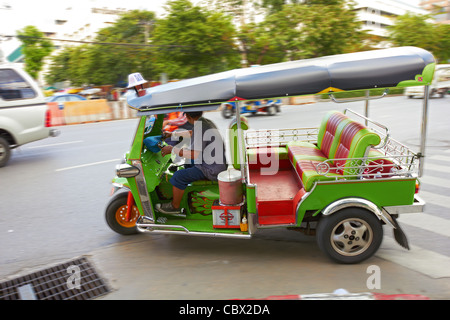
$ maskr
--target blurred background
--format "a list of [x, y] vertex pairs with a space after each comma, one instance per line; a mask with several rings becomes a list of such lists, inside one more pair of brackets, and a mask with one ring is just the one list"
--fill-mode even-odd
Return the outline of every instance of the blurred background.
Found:
[[447, 63], [450, 56], [450, 1], [417, 0], [413, 1], [385, 0], [370, 1], [362, 0], [198, 0], [106, 1], [102, 0], [64, 1], [43, 0], [38, 2], [22, 0], [1, 0], [0, 5], [0, 47], [3, 62], [22, 63], [27, 72], [37, 79], [48, 96], [57, 91], [75, 89], [81, 90], [97, 87], [111, 100], [117, 98], [117, 90], [126, 86], [127, 74], [140, 71], [152, 86], [170, 80], [183, 79], [236, 68], [395, 46], [411, 45], [421, 47], [431, 51], [440, 63]]

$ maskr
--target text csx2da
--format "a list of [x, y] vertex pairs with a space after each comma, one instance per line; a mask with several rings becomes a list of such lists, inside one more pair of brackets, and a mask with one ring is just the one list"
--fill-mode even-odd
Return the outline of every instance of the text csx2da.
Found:
[[203, 315], [208, 318], [215, 313], [222, 313], [226, 315], [270, 315], [269, 309], [267, 305], [263, 305], [263, 306], [255, 304], [242, 305], [230, 304], [224, 305], [222, 309], [212, 307], [196, 306], [191, 306], [188, 304], [180, 308], [179, 313], [181, 315]]
[[267, 305], [262, 306], [255, 304], [251, 304], [253, 305], [225, 305], [223, 308], [223, 313], [229, 315], [229, 314], [234, 315], [266, 315], [270, 314], [269, 310]]

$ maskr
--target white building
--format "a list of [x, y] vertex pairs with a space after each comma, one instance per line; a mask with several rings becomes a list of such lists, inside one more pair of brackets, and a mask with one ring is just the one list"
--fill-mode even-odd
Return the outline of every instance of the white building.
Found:
[[[121, 8], [113, 9], [89, 7], [79, 8], [69, 7], [61, 10], [54, 10], [53, 14], [48, 14], [40, 19], [25, 24], [19, 28], [19, 30], [28, 25], [34, 25], [47, 37], [51, 39], [61, 39], [67, 41], [52, 41], [57, 48], [64, 46], [76, 44], [83, 41], [93, 41], [96, 36], [97, 31], [112, 24], [116, 21], [120, 14], [128, 10]], [[7, 34], [3, 34], [9, 38], [4, 40], [3, 50], [6, 57], [12, 62], [21, 62], [21, 56], [19, 53], [20, 41], [14, 37], [10, 37], [16, 35], [16, 30], [12, 30]]]
[[356, 2], [355, 9], [357, 13], [357, 18], [363, 23], [362, 29], [367, 30], [369, 34], [384, 38], [388, 35], [386, 27], [395, 24], [396, 17], [406, 14], [408, 12], [419, 15], [430, 13], [417, 6], [412, 5], [402, 1], [390, 0], [353, 0]]

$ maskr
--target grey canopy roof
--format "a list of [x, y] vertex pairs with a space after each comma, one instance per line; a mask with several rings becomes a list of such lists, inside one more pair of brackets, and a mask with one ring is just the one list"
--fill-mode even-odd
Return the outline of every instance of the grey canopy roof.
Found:
[[165, 84], [147, 89], [145, 96], [139, 97], [130, 89], [127, 94], [127, 101], [131, 107], [139, 110], [141, 114], [149, 114], [166, 113], [174, 111], [194, 111], [215, 109], [221, 103], [232, 100], [248, 100], [285, 97], [344, 90], [351, 90], [394, 87], [405, 81], [414, 81], [412, 85], [423, 85], [428, 83], [417, 82], [418, 78], [429, 64], [435, 63], [435, 59], [431, 53], [423, 49], [415, 47], [401, 47], [395, 48], [344, 54], [238, 69]]

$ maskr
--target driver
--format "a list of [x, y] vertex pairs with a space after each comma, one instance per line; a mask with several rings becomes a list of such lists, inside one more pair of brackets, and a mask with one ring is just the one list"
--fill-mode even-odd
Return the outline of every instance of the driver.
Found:
[[[203, 117], [203, 112], [186, 112], [186, 117], [188, 122], [194, 126], [190, 133], [190, 148], [181, 148], [169, 145], [162, 148], [161, 152], [163, 157], [172, 152], [179, 156], [190, 160], [190, 164], [185, 164], [185, 169], [176, 171], [170, 180], [173, 187], [173, 201], [168, 203], [156, 204], [156, 209], [161, 212], [167, 214], [177, 214], [181, 212], [180, 205], [186, 187], [191, 183], [198, 180], [210, 180], [217, 181], [218, 174], [227, 168], [225, 151], [223, 139], [216, 125], [210, 120]], [[166, 135], [170, 136], [171, 132]]]

